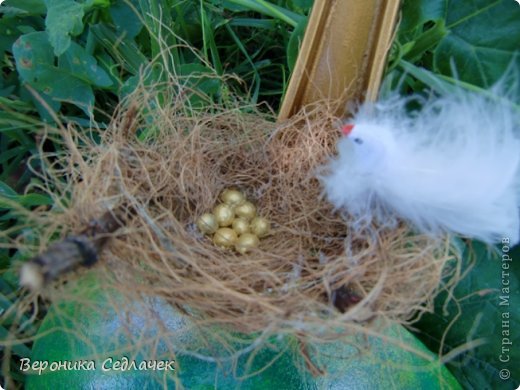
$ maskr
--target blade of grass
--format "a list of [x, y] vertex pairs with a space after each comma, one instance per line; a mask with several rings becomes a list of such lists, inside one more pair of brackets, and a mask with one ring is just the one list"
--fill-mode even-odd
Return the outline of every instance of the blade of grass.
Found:
[[239, 49], [241, 51], [252, 68], [254, 81], [252, 86], [253, 92], [251, 96], [252, 101], [255, 105], [257, 103], [259, 94], [261, 81], [260, 76], [256, 67], [252, 59], [249, 55], [246, 49], [239, 38], [235, 33], [229, 24], [225, 24], [225, 27], [228, 32]]
[[134, 41], [120, 37], [110, 28], [103, 24], [91, 25], [91, 29], [98, 41], [113, 58], [118, 62], [121, 67], [134, 75], [138, 74], [141, 65], [146, 64], [148, 61], [147, 57], [140, 51]]
[[229, 3], [232, 3], [263, 14], [283, 21], [295, 28], [299, 22], [305, 17], [284, 8], [267, 2], [263, 0], [228, 0]]
[[434, 26], [423, 33], [415, 40], [413, 45], [407, 53], [405, 53], [403, 57], [410, 62], [414, 62], [420, 59], [424, 54], [428, 50], [436, 46], [445, 35], [448, 34], [448, 30], [446, 29], [444, 20], [439, 20]]
[[211, 25], [205, 10], [204, 4], [204, 0], [200, 0], [200, 7], [201, 23], [203, 35], [203, 52], [207, 61], [208, 59], [208, 50], [211, 56], [213, 66], [218, 74], [221, 75], [223, 74], [223, 70], [215, 40], [215, 37], [213, 33], [213, 29]]
[[150, 33], [150, 41], [152, 50], [151, 55], [152, 60], [163, 54], [165, 49], [173, 60], [170, 71], [176, 71], [178, 67], [181, 63], [175, 35], [170, 32], [168, 28], [173, 29], [173, 22], [169, 6], [164, 6], [163, 2], [156, 0], [139, 0], [140, 9], [144, 19], [144, 23]]
[[227, 23], [231, 26], [256, 28], [270, 30], [276, 28], [276, 20], [272, 19], [267, 19], [245, 18], [233, 18]]

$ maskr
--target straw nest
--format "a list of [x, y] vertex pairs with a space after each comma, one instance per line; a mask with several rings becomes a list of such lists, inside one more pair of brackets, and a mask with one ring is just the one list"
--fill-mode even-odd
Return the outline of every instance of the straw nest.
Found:
[[[322, 104], [307, 108], [285, 123], [275, 123], [272, 116], [230, 97], [222, 105], [210, 105], [202, 110], [189, 107], [190, 94], [180, 92], [182, 86], [178, 83], [139, 89], [121, 106], [106, 130], [94, 130], [102, 139], [95, 143], [71, 127], [55, 131], [64, 141], [66, 151], [45, 156], [48, 165], [43, 177], [56, 199], [56, 208], [33, 214], [34, 221], [43, 228], [41, 249], [48, 246], [59, 230], [61, 236], [80, 230], [108, 210], [124, 207], [134, 210], [134, 216], [114, 233], [96, 268], [111, 287], [129, 295], [159, 297], [188, 315], [197, 323], [248, 333], [268, 330], [272, 333], [306, 335], [328, 339], [339, 337], [357, 324], [371, 325], [377, 316], [405, 323], [416, 313], [429, 310], [432, 299], [449, 269], [445, 266], [452, 258], [449, 243], [412, 233], [403, 225], [390, 229], [372, 227], [360, 232], [349, 229], [349, 219], [333, 209], [324, 197], [317, 173], [334, 156], [336, 140], [341, 136], [331, 106]], [[237, 188], [255, 202], [260, 213], [272, 222], [271, 234], [262, 240], [258, 248], [244, 255], [217, 247], [194, 226], [197, 217], [213, 208], [223, 189]], [[81, 271], [68, 280], [83, 276]]]

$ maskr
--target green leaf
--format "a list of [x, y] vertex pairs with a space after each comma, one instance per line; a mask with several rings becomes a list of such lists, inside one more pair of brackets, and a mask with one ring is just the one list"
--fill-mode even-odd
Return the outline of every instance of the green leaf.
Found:
[[[32, 94], [28, 92], [29, 99], [34, 105], [41, 119], [46, 123], [53, 123], [55, 122], [54, 118], [46, 107]], [[51, 110], [51, 111], [55, 113], [59, 111], [61, 107], [61, 103], [50, 96], [46, 94], [39, 90], [40, 96], [47, 105]]]
[[276, 29], [277, 21], [273, 19], [266, 19], [244, 18], [238, 18], [238, 17], [230, 20], [227, 24], [229, 26], [234, 26], [247, 27], [263, 29], [269, 30]]
[[117, 32], [122, 35], [129, 38], [133, 38], [137, 36], [142, 29], [143, 25], [141, 20], [132, 7], [129, 6], [125, 0], [117, 0], [109, 7], [109, 12], [111, 16]]
[[90, 84], [100, 87], [106, 88], [112, 85], [112, 81], [110, 77], [102, 68], [98, 66], [96, 59], [92, 56], [88, 54], [84, 48], [74, 42], [72, 42], [70, 46], [64, 54], [58, 58], [59, 67], [70, 72], [70, 74]]
[[13, 54], [15, 58], [17, 71], [23, 81], [30, 83], [36, 82], [43, 71], [42, 66], [51, 66], [54, 62], [54, 56], [52, 51], [52, 47], [49, 42], [47, 34], [44, 32], [35, 32], [20, 36], [14, 44], [13, 47]]
[[102, 8], [108, 8], [111, 4], [112, 0], [78, 0], [79, 2], [83, 4], [85, 14], [95, 8], [101, 9]]
[[18, 198], [19, 203], [25, 207], [49, 206], [54, 203], [52, 199], [49, 195], [34, 193], [29, 193], [31, 194], [19, 195]]
[[429, 21], [433, 21], [444, 20], [446, 13], [448, 0], [406, 0], [403, 5], [401, 12], [402, 12], [402, 21], [399, 27], [401, 32], [406, 32], [417, 29], [421, 29], [424, 24]]
[[18, 196], [18, 194], [8, 185], [2, 181], [0, 181], [0, 197], [3, 197], [9, 199], [16, 199]]
[[[66, 68], [61, 68], [54, 66], [54, 56], [46, 32], [36, 32], [21, 36], [13, 46], [13, 52], [16, 62], [16, 67], [23, 81], [27, 82], [38, 91], [58, 101], [71, 103], [79, 107], [90, 117], [94, 104], [94, 95], [89, 80], [85, 81], [75, 76], [71, 71]], [[90, 72], [95, 72], [92, 68]], [[80, 70], [79, 66], [76, 70]], [[103, 81], [102, 77], [99, 81]], [[51, 108], [55, 108], [52, 104]]]
[[394, 69], [397, 63], [404, 58], [422, 65], [428, 67], [431, 62], [431, 53], [436, 47], [440, 41], [448, 32], [445, 26], [445, 18], [447, 10], [447, 0], [406, 0], [402, 8], [402, 20], [399, 26], [398, 38], [392, 47], [389, 58], [389, 70]]
[[47, 14], [45, 22], [47, 31], [49, 34], [49, 40], [54, 50], [55, 55], [59, 56], [65, 52], [69, 47], [71, 42], [71, 36], [75, 36], [79, 34], [83, 31], [83, 26], [84, 6], [72, 0], [44, 0], [47, 7]]
[[46, 13], [46, 8], [44, 0], [7, 0], [3, 5], [0, 12], [4, 13], [5, 16], [15, 16], [42, 15]]
[[255, 11], [283, 21], [295, 28], [301, 20], [305, 18], [305, 17], [289, 10], [267, 1], [263, 0], [228, 0], [223, 3], [224, 7], [228, 8], [227, 2], [253, 11]]
[[86, 82], [74, 76], [67, 71], [56, 67], [41, 65], [41, 71], [37, 80], [33, 82], [33, 86], [38, 90], [61, 102], [67, 102], [75, 105], [84, 111], [87, 116], [91, 116], [93, 111], [94, 103], [95, 99], [93, 91], [90, 85]]
[[25, 207], [31, 207], [45, 205], [52, 205], [53, 203], [52, 199], [50, 196], [42, 194], [32, 193], [20, 195], [9, 186], [9, 185], [2, 181], [0, 181], [0, 208], [8, 209], [13, 201]]
[[436, 47], [442, 39], [447, 35], [448, 31], [445, 26], [444, 22], [445, 21], [441, 19], [435, 23], [433, 27], [428, 29], [417, 37], [415, 41], [413, 41], [413, 46], [404, 53], [403, 58], [409, 61], [414, 61], [419, 59], [428, 51]]
[[0, 19], [0, 53], [11, 50], [12, 45], [18, 37], [20, 33], [18, 29], [19, 20], [14, 18], [8, 18], [4, 17]]
[[[450, 33], [441, 41], [434, 54], [434, 66], [439, 72], [449, 76], [455, 76], [466, 82], [488, 88], [501, 77], [512, 61], [516, 60], [516, 66], [520, 66], [520, 56], [514, 53], [519, 53], [520, 25], [520, 7], [514, 1], [504, 0], [477, 0], [465, 2], [450, 0], [446, 20], [446, 26]], [[452, 75], [452, 63], [455, 67], [457, 74]]]
[[[462, 270], [468, 272], [455, 288], [452, 299], [446, 305], [448, 294], [443, 292], [435, 299], [435, 313], [425, 315], [416, 326], [421, 330], [420, 337], [434, 350], [440, 350], [442, 339], [445, 353], [472, 340], [483, 338], [488, 342], [463, 354], [449, 364], [450, 368], [466, 388], [515, 388], [520, 380], [520, 367], [517, 363], [520, 358], [520, 349], [513, 346], [520, 345], [520, 333], [516, 331], [520, 326], [520, 302], [518, 294], [520, 287], [520, 261], [520, 246], [513, 250], [507, 245], [501, 247], [504, 251], [497, 253], [479, 243], [473, 243], [473, 249], [466, 247]], [[502, 369], [508, 369], [512, 378], [506, 382], [499, 377]], [[474, 264], [470, 260], [471, 254], [476, 256]], [[505, 353], [501, 347], [509, 348]], [[507, 362], [500, 361], [504, 359], [509, 358]], [[513, 260], [508, 262], [507, 257]]]

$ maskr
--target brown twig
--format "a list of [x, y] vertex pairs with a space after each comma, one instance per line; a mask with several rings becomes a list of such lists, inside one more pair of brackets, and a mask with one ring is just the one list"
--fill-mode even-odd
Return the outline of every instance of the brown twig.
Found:
[[76, 269], [81, 266], [89, 267], [95, 264], [98, 260], [101, 253], [109, 239], [111, 233], [113, 233], [123, 226], [125, 222], [133, 213], [128, 211], [125, 206], [120, 206], [113, 210], [105, 212], [100, 218], [91, 220], [87, 227], [77, 234], [68, 236], [64, 239], [52, 245], [46, 250], [22, 266], [20, 274], [20, 285], [27, 287], [32, 290], [38, 290], [60, 276]]

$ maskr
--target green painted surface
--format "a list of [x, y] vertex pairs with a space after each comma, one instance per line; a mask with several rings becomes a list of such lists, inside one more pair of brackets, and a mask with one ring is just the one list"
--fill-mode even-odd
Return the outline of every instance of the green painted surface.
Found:
[[[145, 304], [134, 304], [130, 314], [118, 315], [112, 308], [119, 305], [113, 294], [92, 288], [81, 293], [82, 299], [76, 296], [52, 306], [40, 330], [40, 336], [34, 344], [31, 363], [38, 361], [94, 361], [96, 370], [46, 370], [40, 375], [27, 375], [26, 389], [112, 389], [181, 388], [176, 381], [181, 381], [185, 389], [389, 389], [393, 388], [406, 389], [453, 389], [460, 388], [449, 372], [435, 363], [428, 362], [415, 353], [409, 352], [380, 338], [351, 338], [341, 342], [310, 346], [308, 349], [314, 363], [328, 374], [314, 378], [302, 368], [304, 364], [297, 354], [298, 344], [291, 338], [274, 338], [264, 347], [246, 353], [233, 365], [231, 360], [219, 365], [182, 352], [188, 350], [207, 356], [213, 355], [201, 342], [201, 333], [190, 325], [187, 319], [159, 300], [150, 300]], [[173, 352], [168, 346], [175, 351], [175, 371], [102, 371], [103, 362], [109, 357], [118, 362], [124, 356], [138, 364], [144, 360], [172, 360]], [[433, 356], [416, 338], [400, 326], [391, 326], [384, 331], [385, 336], [404, 344], [411, 349]], [[234, 346], [247, 347], [247, 336], [238, 335]], [[216, 347], [213, 352], [220, 356], [227, 356], [224, 348]], [[158, 331], [164, 325], [169, 332]], [[351, 346], [354, 341], [361, 349]]]

